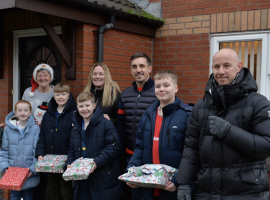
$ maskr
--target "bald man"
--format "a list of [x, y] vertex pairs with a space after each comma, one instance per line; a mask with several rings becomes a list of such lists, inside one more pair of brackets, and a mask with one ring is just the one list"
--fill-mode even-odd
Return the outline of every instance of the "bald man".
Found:
[[[238, 61], [238, 57], [236, 52], [230, 49], [222, 49], [215, 54], [213, 58], [212, 73], [206, 86], [204, 98], [198, 102], [194, 108], [186, 131], [186, 135], [184, 152], [178, 174], [177, 181], [180, 186], [178, 188], [178, 200], [264, 200], [269, 200], [269, 185], [267, 175], [265, 159], [270, 156], [270, 102], [263, 96], [257, 93], [257, 85], [248, 68], [242, 68], [242, 63]], [[191, 185], [196, 186], [191, 196]]]

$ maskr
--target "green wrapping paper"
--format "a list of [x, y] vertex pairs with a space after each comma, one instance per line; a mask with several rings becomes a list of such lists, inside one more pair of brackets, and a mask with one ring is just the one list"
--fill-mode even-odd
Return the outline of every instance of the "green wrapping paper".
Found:
[[90, 158], [80, 158], [76, 160], [71, 164], [72, 166], [72, 167], [67, 169], [63, 175], [63, 179], [67, 181], [72, 180], [85, 180], [89, 177], [90, 173], [91, 170], [93, 166], [90, 162], [94, 160]]

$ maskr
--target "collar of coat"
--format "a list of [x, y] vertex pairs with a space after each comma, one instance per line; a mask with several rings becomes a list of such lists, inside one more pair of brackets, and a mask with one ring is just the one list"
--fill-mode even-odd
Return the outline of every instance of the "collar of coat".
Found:
[[[150, 89], [154, 86], [154, 82], [149, 76], [149, 78], [145, 83], [142, 90], [145, 91]], [[138, 91], [136, 82], [135, 80], [132, 84], [135, 90]]]
[[[181, 108], [187, 111], [192, 111], [194, 104], [186, 104], [182, 101], [181, 101], [176, 95], [175, 100], [173, 103], [169, 104], [162, 108], [163, 114], [163, 116], [167, 116], [169, 115], [179, 108]], [[155, 111], [157, 111], [157, 109], [160, 105], [160, 101], [158, 100], [156, 100], [153, 104], [152, 103], [146, 111], [149, 114]]]
[[248, 68], [242, 68], [239, 73], [238, 77], [233, 84], [218, 85], [215, 81], [214, 78], [213, 73], [211, 74], [206, 86], [204, 100], [207, 99], [205, 100], [209, 103], [207, 104], [213, 105], [218, 108], [219, 108], [224, 111], [228, 106], [233, 104], [243, 97], [248, 96], [249, 93], [253, 92], [257, 92], [258, 88], [255, 80], [251, 74]]

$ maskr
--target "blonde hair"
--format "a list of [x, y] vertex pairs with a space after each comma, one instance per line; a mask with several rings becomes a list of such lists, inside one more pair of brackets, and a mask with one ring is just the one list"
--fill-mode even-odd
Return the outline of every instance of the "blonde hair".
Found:
[[79, 102], [84, 102], [90, 100], [91, 100], [94, 105], [95, 101], [95, 97], [93, 93], [89, 92], [83, 92], [79, 94], [76, 101], [78, 105]]
[[62, 83], [57, 83], [54, 87], [54, 93], [60, 93], [65, 92], [70, 93], [70, 89], [69, 85], [66, 84], [61, 82]]
[[22, 100], [18, 101], [15, 105], [15, 111], [17, 111], [17, 108], [18, 104], [23, 103], [28, 104], [29, 105], [30, 111], [32, 111], [32, 107], [30, 103], [27, 101], [25, 100]]
[[172, 82], [174, 82], [176, 85], [178, 81], [178, 76], [175, 72], [171, 70], [165, 70], [167, 69], [163, 70], [162, 70], [156, 73], [154, 77], [154, 80], [159, 80], [167, 78], [167, 79], [170, 78], [171, 78]]
[[95, 67], [100, 66], [102, 67], [104, 71], [104, 75], [105, 79], [103, 91], [102, 105], [103, 107], [107, 107], [113, 105], [113, 104], [116, 99], [117, 95], [117, 91], [120, 92], [120, 89], [118, 85], [115, 81], [112, 80], [111, 75], [108, 68], [106, 64], [102, 62], [96, 62], [92, 67], [92, 68], [90, 71], [88, 79], [88, 83], [84, 90], [84, 92], [88, 92], [91, 91], [92, 84], [93, 80], [92, 79], [93, 71]]

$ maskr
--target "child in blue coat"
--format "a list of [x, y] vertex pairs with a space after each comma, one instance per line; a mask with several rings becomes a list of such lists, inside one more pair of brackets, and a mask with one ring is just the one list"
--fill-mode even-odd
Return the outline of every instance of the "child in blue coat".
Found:
[[25, 182], [21, 191], [11, 191], [11, 200], [20, 200], [22, 195], [24, 200], [32, 200], [33, 194], [32, 188], [36, 186], [39, 182], [40, 177], [35, 171], [35, 163], [38, 161], [35, 157], [35, 153], [36, 145], [38, 140], [40, 129], [36, 124], [32, 115], [32, 108], [30, 102], [23, 100], [21, 100], [15, 104], [15, 110], [8, 114], [5, 121], [7, 126], [4, 130], [2, 146], [0, 153], [0, 171], [6, 171], [9, 166], [22, 167], [28, 167], [31, 173], [26, 182]]
[[[140, 166], [146, 164], [164, 164], [178, 169], [180, 164], [183, 153], [186, 127], [193, 107], [182, 102], [179, 98], [175, 96], [178, 90], [177, 80], [178, 78], [176, 73], [170, 70], [163, 70], [154, 75], [155, 87], [155, 93], [158, 100], [151, 104], [142, 116], [139, 125], [136, 135], [136, 145], [134, 153], [128, 165], [127, 169], [134, 166]], [[169, 183], [163, 190], [158, 189], [144, 188], [143, 189], [144, 200], [177, 200], [177, 189], [178, 185], [176, 179], [177, 174], [176, 173]], [[138, 186], [127, 183], [131, 188], [135, 188]]]
[[119, 137], [117, 132], [112, 122], [106, 119], [103, 115], [101, 108], [95, 104], [95, 98], [93, 94], [89, 92], [82, 92], [77, 98], [77, 104], [78, 112], [75, 112], [73, 122], [73, 128], [71, 132], [70, 148], [67, 161], [66, 160], [67, 167], [71, 167], [71, 163], [75, 160], [81, 157], [94, 159], [93, 163], [93, 167], [87, 180], [78, 181], [77, 188], [75, 194], [75, 199], [88, 200], [117, 200], [121, 198], [123, 194], [123, 190], [121, 182], [117, 179], [120, 174], [118, 155], [121, 148]]

